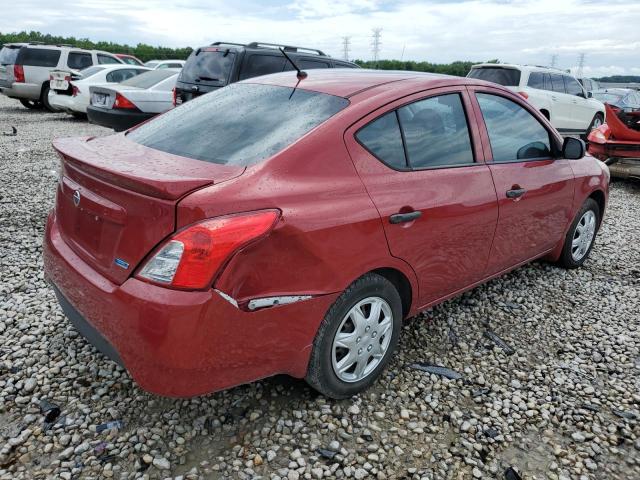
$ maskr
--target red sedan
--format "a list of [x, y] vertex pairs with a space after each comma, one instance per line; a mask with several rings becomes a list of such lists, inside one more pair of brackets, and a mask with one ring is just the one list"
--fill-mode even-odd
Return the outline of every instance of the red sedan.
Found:
[[317, 390], [335, 399], [350, 396], [370, 386], [390, 359], [398, 343], [402, 319], [533, 260], [543, 258], [568, 268], [579, 267], [589, 255], [608, 200], [608, 167], [587, 154], [581, 140], [561, 138], [545, 118], [521, 97], [500, 86], [473, 79], [405, 72], [313, 70], [302, 80], [291, 72], [256, 78], [207, 94], [127, 132], [102, 138], [59, 139], [53, 145], [63, 159], [56, 204], [48, 219], [44, 249], [45, 271], [68, 318], [96, 347], [124, 366], [142, 388], [160, 395], [181, 397], [203, 394], [280, 373], [306, 379]]

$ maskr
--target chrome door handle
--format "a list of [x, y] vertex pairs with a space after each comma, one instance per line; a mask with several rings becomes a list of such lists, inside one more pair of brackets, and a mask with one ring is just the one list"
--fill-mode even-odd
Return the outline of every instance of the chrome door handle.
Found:
[[422, 212], [420, 211], [413, 211], [406, 213], [398, 213], [394, 214], [389, 217], [389, 222], [392, 224], [396, 224], [413, 221], [421, 216]]
[[520, 189], [516, 189], [508, 190], [506, 193], [506, 197], [511, 199], [515, 199], [520, 197], [524, 195], [527, 191], [525, 189], [519, 188]]

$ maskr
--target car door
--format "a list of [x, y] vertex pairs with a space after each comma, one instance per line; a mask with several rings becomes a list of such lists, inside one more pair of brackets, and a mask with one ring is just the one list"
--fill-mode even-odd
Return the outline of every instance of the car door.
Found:
[[352, 126], [345, 134], [345, 140], [357, 170], [380, 215], [391, 254], [407, 262], [415, 271], [419, 284], [418, 303], [423, 307], [483, 279], [497, 222], [497, 198], [489, 169], [483, 160], [477, 127], [467, 114], [470, 110], [468, 95], [465, 89], [447, 89], [433, 90], [401, 99], [369, 115]]
[[572, 105], [571, 110], [572, 128], [584, 133], [589, 127], [594, 117], [596, 112], [593, 105], [588, 99], [585, 91], [580, 83], [574, 78], [564, 74], [563, 77], [567, 94], [571, 96], [571, 101]]
[[525, 102], [508, 97], [502, 92], [487, 88], [469, 87], [473, 94], [474, 107], [482, 135], [487, 163], [492, 175], [498, 198], [499, 218], [488, 264], [488, 275], [496, 274], [540, 256], [552, 250], [562, 239], [568, 223], [572, 220], [571, 209], [574, 192], [574, 176], [568, 160], [557, 158], [562, 139], [546, 126], [539, 115]]
[[551, 122], [554, 127], [561, 131], [569, 131], [574, 129], [572, 118], [572, 99], [566, 93], [564, 82], [561, 74], [551, 73], [549, 75], [551, 83], [551, 97], [552, 103]]

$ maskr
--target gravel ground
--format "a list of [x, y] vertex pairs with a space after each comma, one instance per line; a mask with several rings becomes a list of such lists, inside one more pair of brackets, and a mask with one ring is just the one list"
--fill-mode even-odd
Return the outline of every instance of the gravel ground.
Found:
[[[54, 200], [57, 159], [49, 143], [57, 136], [105, 135], [109, 131], [63, 115], [30, 111], [0, 95], [0, 133], [17, 127], [17, 135], [0, 137], [0, 479], [45, 478], [336, 478], [419, 479], [518, 478], [512, 468], [524, 479], [640, 479], [640, 301], [640, 188], [630, 183], [613, 184], [609, 210], [591, 258], [581, 270], [565, 271], [541, 262], [527, 266], [435, 308], [408, 322], [402, 333], [400, 350], [381, 380], [371, 390], [348, 401], [330, 401], [314, 393], [302, 382], [281, 376], [189, 401], [158, 398], [141, 391], [123, 370], [96, 352], [66, 321], [42, 274], [41, 244], [46, 214]], [[464, 376], [454, 381], [407, 367], [415, 361], [445, 365]], [[501, 346], [486, 335], [492, 330], [507, 344]], [[41, 410], [43, 399], [60, 408]]]

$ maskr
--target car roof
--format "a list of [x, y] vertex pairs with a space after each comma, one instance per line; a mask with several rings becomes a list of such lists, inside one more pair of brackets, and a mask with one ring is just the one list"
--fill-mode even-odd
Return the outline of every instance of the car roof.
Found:
[[626, 88], [603, 88], [593, 91], [593, 93], [611, 93], [624, 95], [635, 91], [634, 89]]
[[480, 80], [439, 74], [410, 71], [376, 70], [346, 68], [338, 69], [311, 69], [306, 71], [307, 77], [301, 80], [298, 79], [295, 71], [288, 71], [244, 80], [238, 83], [252, 83], [300, 88], [347, 98], [352, 97], [361, 92], [383, 85], [402, 81], [415, 80], [419, 81], [420, 85], [429, 88], [440, 86], [467, 84], [478, 84], [495, 86], [494, 84]]
[[497, 68], [507, 68], [516, 69], [524, 71], [532, 71], [541, 72], [556, 73], [560, 74], [573, 76], [572, 74], [564, 70], [552, 67], [536, 65], [518, 64], [494, 63], [483, 63], [479, 64], [475, 64], [470, 68], [486, 68], [490, 67]]

